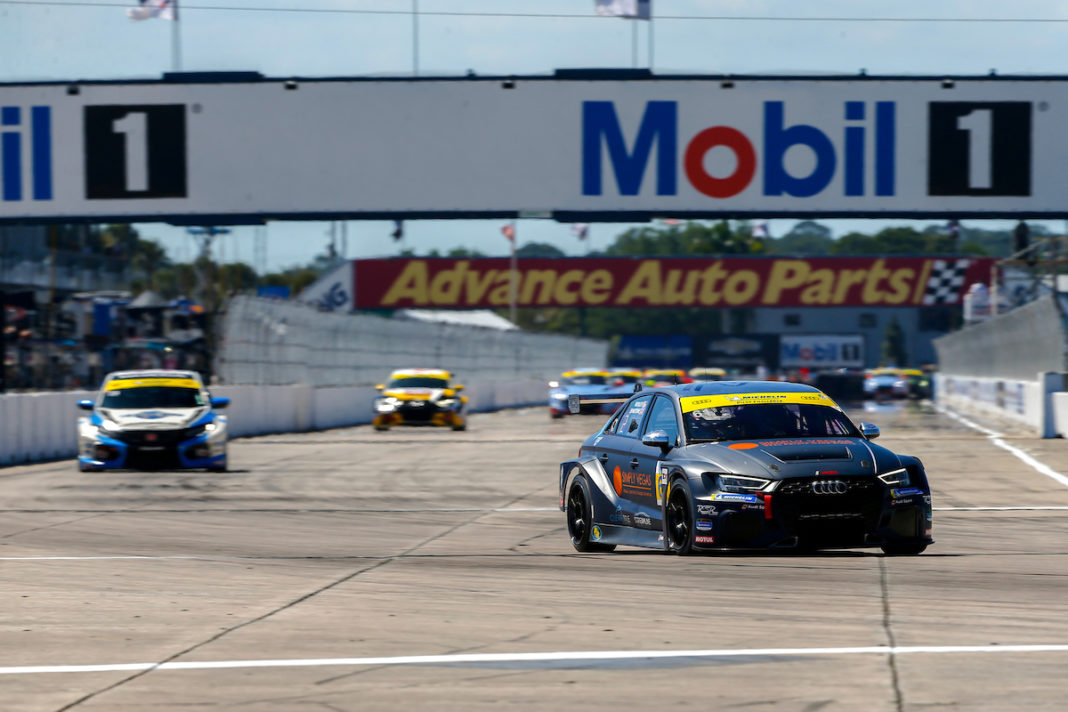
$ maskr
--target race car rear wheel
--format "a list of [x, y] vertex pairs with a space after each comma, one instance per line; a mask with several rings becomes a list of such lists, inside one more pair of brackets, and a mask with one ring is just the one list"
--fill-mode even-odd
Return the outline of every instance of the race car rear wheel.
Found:
[[904, 556], [921, 554], [927, 547], [927, 542], [923, 541], [907, 541], [888, 542], [882, 545], [881, 548], [885, 555], [892, 556]]
[[676, 482], [670, 488], [670, 493], [665, 508], [664, 520], [665, 526], [665, 541], [670, 552], [680, 555], [687, 555], [692, 553], [693, 534], [693, 519], [689, 499], [684, 488]]
[[567, 502], [567, 520], [568, 530], [573, 547], [580, 552], [605, 552], [615, 550], [615, 545], [597, 543], [590, 540], [591, 534], [594, 527], [588, 485], [583, 477], [577, 477], [573, 483], [569, 491]]

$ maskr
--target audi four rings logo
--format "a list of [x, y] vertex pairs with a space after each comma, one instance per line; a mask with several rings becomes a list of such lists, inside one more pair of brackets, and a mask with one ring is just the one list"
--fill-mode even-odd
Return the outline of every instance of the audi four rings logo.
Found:
[[841, 494], [845, 494], [848, 490], [848, 486], [844, 481], [838, 480], [818, 480], [811, 483], [811, 488], [813, 493], [818, 495]]

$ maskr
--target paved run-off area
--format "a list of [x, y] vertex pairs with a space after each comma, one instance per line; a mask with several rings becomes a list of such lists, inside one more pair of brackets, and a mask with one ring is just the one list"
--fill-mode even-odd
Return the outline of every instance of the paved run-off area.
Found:
[[[640, 549], [582, 556], [571, 549], [558, 505], [557, 467], [600, 422], [584, 415], [553, 422], [542, 409], [472, 416], [468, 432], [360, 428], [232, 442], [232, 473], [77, 473], [71, 461], [0, 469], [0, 710], [289, 710], [710, 709], [777, 710], [1068, 709], [1068, 487], [1026, 463], [981, 432], [924, 406], [900, 405], [850, 413], [883, 427], [882, 444], [924, 460], [934, 491], [936, 543], [922, 557], [882, 557], [877, 550], [791, 554], [735, 554], [680, 558]], [[1001, 438], [1059, 473], [1068, 474], [1068, 444], [1010, 432]]]

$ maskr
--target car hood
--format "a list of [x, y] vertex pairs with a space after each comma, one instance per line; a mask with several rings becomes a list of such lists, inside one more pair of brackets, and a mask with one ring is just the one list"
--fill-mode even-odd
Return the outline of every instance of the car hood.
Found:
[[103, 419], [111, 421], [117, 424], [119, 430], [167, 430], [183, 428], [189, 426], [210, 412], [210, 408], [203, 406], [189, 408], [162, 408], [154, 409], [150, 408], [132, 409], [100, 409], [97, 414]]
[[677, 458], [700, 463], [712, 471], [737, 474], [750, 474], [769, 477], [773, 479], [811, 475], [816, 471], [833, 471], [841, 475], [868, 475], [886, 472], [901, 467], [900, 458], [890, 451], [861, 438], [837, 437], [821, 437], [703, 443], [678, 448]]

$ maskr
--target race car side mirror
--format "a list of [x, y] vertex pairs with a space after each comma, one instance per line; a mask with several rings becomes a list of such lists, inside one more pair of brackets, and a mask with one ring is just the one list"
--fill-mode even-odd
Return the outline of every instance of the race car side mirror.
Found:
[[662, 430], [654, 430], [646, 433], [642, 439], [642, 444], [651, 447], [659, 447], [664, 454], [674, 446], [667, 433]]
[[231, 402], [230, 398], [226, 397], [213, 397], [210, 399], [210, 403], [213, 408], [219, 409], [227, 407]]
[[377, 384], [375, 387], [375, 389], [380, 391], [383, 390], [384, 390], [385, 386], [384, 384]]
[[880, 436], [880, 431], [877, 425], [870, 423], [862, 422], [860, 425], [860, 430], [863, 437], [869, 440], [872, 440]]
[[95, 403], [91, 400], [78, 400], [77, 403], [77, 407], [82, 410], [92, 411]]
[[461, 391], [465, 388], [463, 387], [465, 386], [457, 384], [452, 386], [453, 391]]

